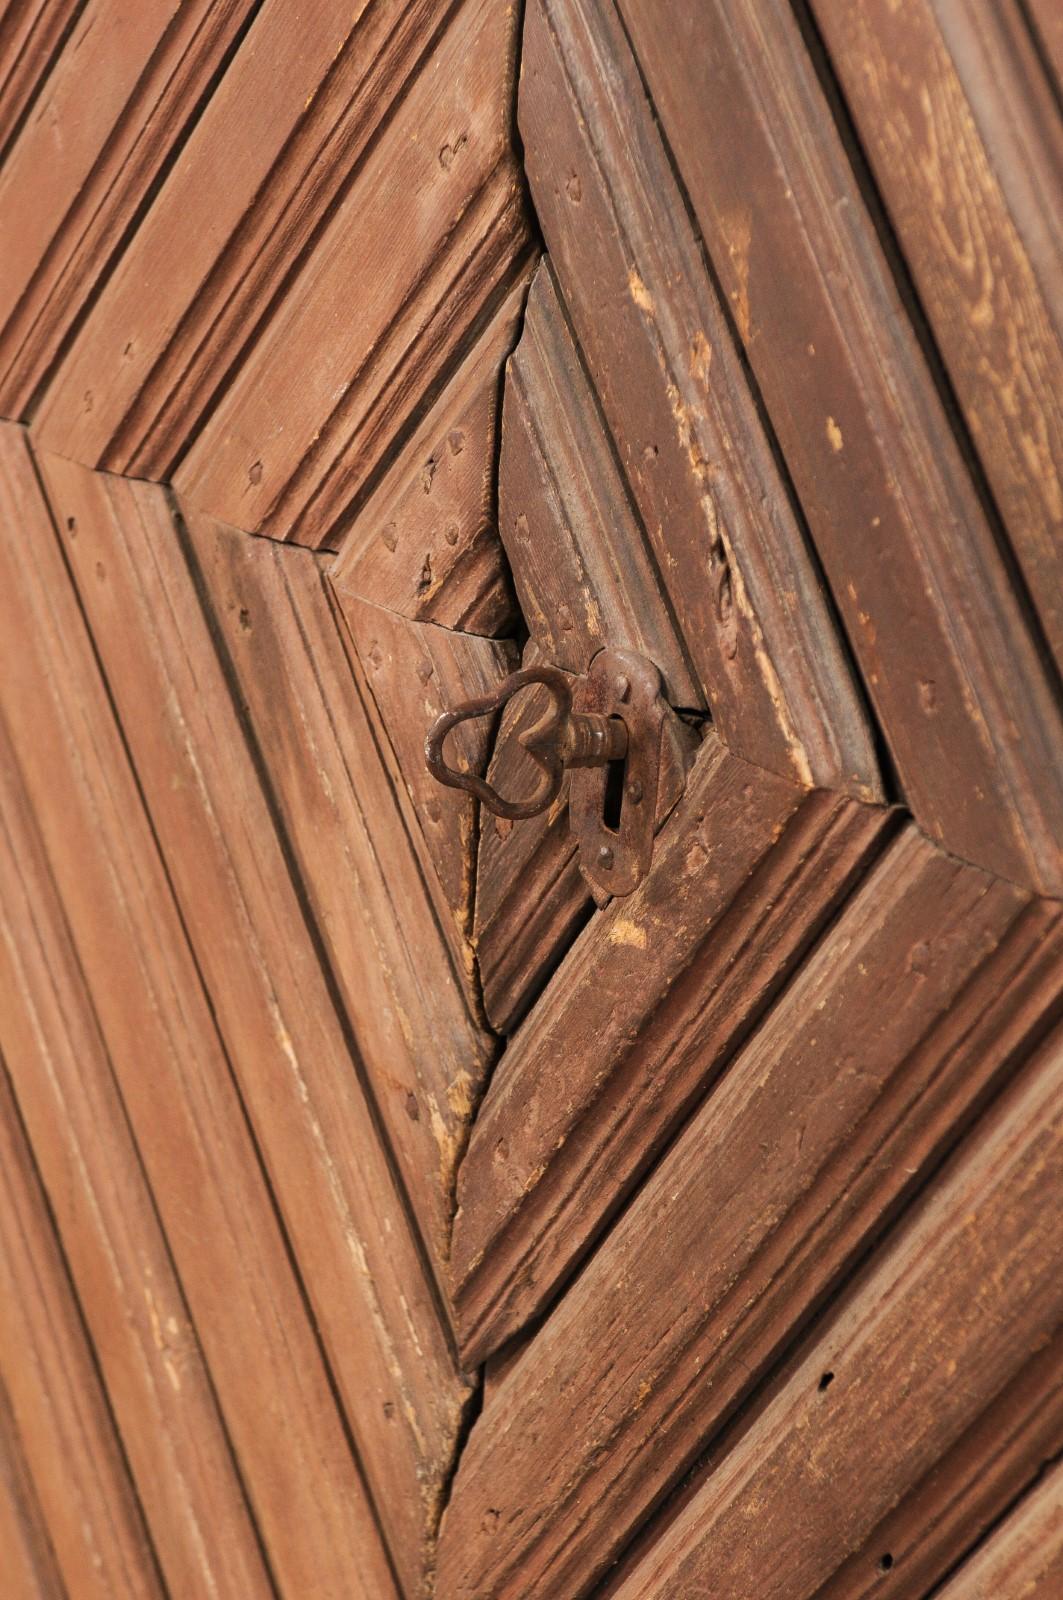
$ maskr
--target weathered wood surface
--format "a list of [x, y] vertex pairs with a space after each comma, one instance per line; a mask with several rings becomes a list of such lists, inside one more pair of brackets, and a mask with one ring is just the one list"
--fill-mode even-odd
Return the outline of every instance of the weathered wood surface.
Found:
[[1063, 1466], [1057, 1464], [941, 1592], [941, 1600], [993, 1600], [1012, 1595], [1026, 1600], [1049, 1600], [1063, 1591]]
[[746, 1600], [753, 1592], [767, 1600], [804, 1600], [816, 1593], [842, 1559], [861, 1548], [869, 1565], [892, 1566], [893, 1554], [877, 1539], [877, 1524], [899, 1496], [915, 1486], [1063, 1321], [1063, 1277], [1057, 1206], [1063, 1175], [1063, 1044], [1057, 1035], [1041, 1049], [970, 1144], [962, 1149], [885, 1251], [874, 1259], [730, 1452], [709, 1466], [697, 1491], [614, 1593], [621, 1600], [680, 1600], [710, 1590], [716, 1600]]
[[328, 576], [336, 592], [392, 610], [410, 618], [473, 634], [502, 635], [512, 631], [516, 613], [497, 528], [496, 489], [501, 381], [504, 362], [516, 339], [527, 287], [522, 280], [506, 299], [425, 418], [419, 424], [345, 532]]
[[0, 1374], [59, 1570], [69, 1592], [90, 1600], [114, 1600], [115, 1595], [134, 1594], [158, 1600], [163, 1594], [153, 1556], [37, 1174], [6, 1073], [0, 1070]]
[[810, 793], [743, 762], [710, 738], [699, 753], [684, 796], [660, 836], [649, 875], [633, 895], [616, 901], [585, 930], [500, 1061], [477, 1119], [460, 1175], [452, 1261], [455, 1311], [465, 1359], [474, 1361], [506, 1340], [548, 1301], [631, 1186], [778, 990], [785, 974], [873, 853], [886, 815], [832, 794]]
[[[391, 1592], [388, 1567], [267, 1185], [166, 873], [181, 855], [159, 852], [20, 429], [0, 429], [0, 606], [9, 662], [0, 683], [0, 706], [129, 1119], [200, 1339], [254, 1516], [253, 1529], [221, 1497], [201, 1536], [176, 1547], [193, 1589], [239, 1597], [269, 1594], [271, 1578], [297, 1592], [349, 1593], [353, 1581], [367, 1597]], [[59, 524], [67, 553], [93, 531], [80, 499], [119, 494], [154, 494], [59, 465], [67, 486], [76, 481], [78, 504], [60, 507]], [[164, 1351], [179, 1376], [190, 1331], [179, 1306], [159, 1304]], [[130, 678], [145, 674], [150, 660], [123, 628], [115, 652]], [[230, 962], [209, 996], [215, 1003], [229, 994], [239, 938], [224, 952]], [[120, 576], [120, 565], [89, 559], [89, 576], [101, 588]], [[167, 686], [140, 729], [144, 738], [160, 735], [159, 709], [173, 704]], [[213, 876], [203, 905], [212, 914], [223, 879]], [[253, 1064], [262, 1073], [270, 1058], [264, 1048]], [[253, 1003], [246, 1014], [252, 1026], [260, 1009]]]
[[0, 9], [0, 150], [7, 146], [29, 106], [81, 4], [81, 0], [8, 0]]
[[655, 555], [660, 576], [723, 740], [739, 756], [798, 781], [846, 790], [866, 800], [882, 792], [862, 699], [839, 641], [807, 543], [762, 424], [618, 20], [612, 12], [570, 0], [537, 0], [527, 9], [519, 113], [532, 196], [573, 325]]
[[[5, 245], [0, 261], [0, 409], [5, 416], [24, 415], [136, 214], [185, 135], [201, 95], [208, 89], [253, 6], [250, 0], [91, 0], [80, 11], [73, 29], [0, 170], [0, 209]], [[97, 367], [70, 398], [88, 415], [103, 401], [119, 366]]]
[[[479, 1596], [585, 1593], [666, 1489], [673, 1485], [895, 1206], [1058, 1010], [1063, 913], [942, 854], [909, 825], [883, 856], [557, 1306], [477, 1425], [459, 1468], [440, 1548], [441, 1594]], [[565, 1134], [566, 1065], [540, 1047], [538, 1096], [552, 1109], [552, 1128]], [[631, 1086], [626, 1113], [642, 1121], [654, 1112], [647, 1091]], [[497, 1121], [492, 1160], [504, 1168]], [[676, 1070], [674, 1060], [655, 1063], [658, 1078]], [[616, 991], [599, 961], [605, 993], [615, 1002]], [[685, 1043], [704, 1071], [708, 1052]], [[527, 1221], [519, 1237], [536, 1237]]]
[[1063, 670], [1063, 294], [1059, 272], [1063, 248], [1063, 131], [1059, 104], [1043, 74], [1019, 0], [943, 5], [917, 0], [895, 11], [867, 1], [813, 0], [813, 6], [882, 194], [1052, 651]]
[[25, 1463], [6, 1394], [0, 1382], [0, 1549], [4, 1557], [4, 1579], [11, 1600], [67, 1600], [46, 1526]]
[[[704, 12], [665, 12], [655, 0], [622, 0], [622, 9], [772, 422], [911, 809], [925, 831], [964, 858], [1046, 893], [1063, 891], [1063, 726], [1059, 704], [920, 349], [790, 8], [773, 0], [755, 9], [717, 0]], [[830, 7], [839, 27], [865, 7]], [[1049, 413], [1058, 400], [1046, 390], [1041, 403]], [[867, 10], [885, 22], [888, 7]]]
[[[332, 988], [306, 924], [300, 895], [227, 685], [163, 490], [45, 457], [42, 464], [56, 517], [211, 1003], [276, 1200], [392, 1555], [411, 1592], [423, 1581], [423, 1549], [467, 1394], [453, 1360], [420, 1250], [378, 1132], [377, 1117]], [[333, 1571], [343, 1565], [323, 1549], [318, 1559]]]

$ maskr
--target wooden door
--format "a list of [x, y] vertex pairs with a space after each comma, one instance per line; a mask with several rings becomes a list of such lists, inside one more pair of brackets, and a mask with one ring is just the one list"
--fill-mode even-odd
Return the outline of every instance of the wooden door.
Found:
[[[969, 1600], [1063, 1593], [1063, 852], [1059, 28], [1042, 0], [760, 0], [552, 0], [334, 4], [332, 0], [7, 0], [0, 21], [0, 605], [6, 653], [0, 688], [0, 1594], [18, 1599], [521, 1600]], [[524, 666], [556, 666], [578, 683], [603, 649], [635, 651], [657, 667], [686, 755], [661, 787], [651, 865], [632, 893], [592, 895], [564, 790], [540, 816], [512, 822], [429, 775], [422, 745], [433, 720]], [[537, 688], [453, 734], [452, 759], [514, 796], [536, 777], [522, 740], [544, 702]]]

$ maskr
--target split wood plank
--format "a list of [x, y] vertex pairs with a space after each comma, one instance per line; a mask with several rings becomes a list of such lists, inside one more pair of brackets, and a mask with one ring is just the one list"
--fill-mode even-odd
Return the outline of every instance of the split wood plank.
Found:
[[1059, 266], [1063, 250], [1063, 127], [1058, 104], [1030, 39], [1022, 4], [1009, 0], [990, 6], [966, 0], [944, 5], [931, 0], [911, 0], [896, 11], [865, 1], [812, 0], [863, 144], [975, 443], [1049, 645], [1063, 671], [1063, 303]]
[[[447, 908], [447, 932], [461, 965], [470, 967], [479, 802], [466, 792], [441, 785], [428, 770], [425, 759], [425, 734], [438, 717], [463, 700], [490, 694], [518, 664], [514, 645], [419, 622], [346, 596], [340, 604], [411, 806], [415, 843], [426, 872], [438, 878]], [[463, 722], [448, 735], [444, 756], [457, 770], [483, 775], [488, 763], [493, 720], [490, 716]]]
[[[45, 456], [41, 465], [60, 531], [180, 908], [308, 1296], [390, 1552], [409, 1595], [421, 1592], [438, 1499], [467, 1399], [421, 1252], [335, 992], [306, 918], [304, 892], [291, 875], [289, 847], [280, 834], [215, 648], [165, 491]], [[320, 1493], [320, 1470], [308, 1474], [307, 1493]], [[345, 1565], [333, 1548], [329, 1565]]]
[[468, 337], [521, 279], [532, 242], [510, 133], [517, 13], [490, 0], [470, 0], [456, 11], [403, 98], [400, 111], [380, 131], [301, 269], [172, 478], [188, 501], [235, 526], [317, 545], [326, 542], [425, 401], [465, 351]]
[[45, 1199], [6, 1073], [0, 1064], [0, 1373], [59, 1570], [70, 1593], [82, 1600], [159, 1600], [163, 1593], [154, 1558]]
[[594, 654], [604, 647], [630, 649], [651, 659], [661, 672], [671, 705], [694, 708], [704, 705], [704, 693], [692, 668], [652, 554], [619, 467], [547, 259], [536, 273], [519, 346], [508, 364], [504, 400], [499, 488], [500, 529], [525, 621], [545, 660], [578, 675], [586, 671]]
[[862, 1548], [870, 1565], [890, 1565], [876, 1537], [878, 1522], [902, 1494], [911, 1490], [1063, 1321], [1063, 1278], [1057, 1204], [1063, 1177], [1063, 1041], [1057, 1033], [1041, 1050], [916, 1209], [906, 1225], [870, 1263], [844, 1303], [733, 1449], [710, 1467], [689, 1502], [615, 1592], [617, 1600], [686, 1600], [709, 1589], [716, 1599], [808, 1600], [848, 1554]]
[[1059, 706], [890, 272], [790, 6], [775, 0], [756, 8], [715, 0], [706, 13], [675, 15], [652, 0], [621, 0], [622, 10], [788, 465], [912, 810], [924, 831], [964, 858], [1045, 894], [1063, 891], [1063, 725]]
[[199, 573], [241, 697], [246, 705], [277, 805], [412, 1207], [431, 1255], [441, 1272], [448, 1251], [455, 1164], [496, 1047], [472, 1013], [468, 977], [437, 919], [437, 907], [407, 832], [408, 822], [378, 743], [365, 684], [347, 653], [317, 556], [301, 550], [245, 536], [188, 509], [188, 531]]
[[7, 0], [0, 8], [0, 152], [8, 145], [52, 64], [54, 54], [83, 0]]
[[515, 341], [528, 283], [522, 279], [506, 298], [425, 417], [414, 430], [343, 536], [329, 578], [336, 592], [392, 610], [409, 618], [469, 633], [500, 636], [512, 630], [516, 609], [496, 524], [496, 475], [503, 364]]
[[[1059, 1004], [1063, 912], [942, 854], [909, 825], [881, 859], [533, 1340], [516, 1376], [484, 1412], [462, 1458], [440, 1551], [441, 1596], [584, 1594], [776, 1356], [990, 1089], [999, 1085]], [[556, 1108], [564, 1087], [547, 1080], [541, 1095]], [[630, 1116], [645, 1115], [644, 1094], [634, 1096]]]
[[576, 0], [534, 0], [526, 21], [519, 112], [532, 195], [573, 326], [653, 549], [658, 570], [721, 738], [736, 754], [770, 771], [874, 801], [882, 791], [862, 699], [835, 628], [817, 571], [762, 424], [629, 50], [614, 14]]
[[816, 1594], [824, 1600], [923, 1600], [1000, 1521], [1063, 1448], [1063, 1329], [1043, 1347], [920, 1482], [879, 1524], [873, 1541], [879, 1550], [892, 1554], [892, 1565], [884, 1571], [879, 1561], [869, 1563], [863, 1550], [855, 1553]]
[[[0, 261], [0, 408], [6, 416], [23, 416], [145, 199], [189, 129], [200, 97], [207, 90], [253, 5], [251, 0], [91, 0], [83, 7], [55, 65], [0, 170], [0, 218], [6, 245]], [[79, 410], [102, 403], [120, 365], [112, 364], [85, 378], [75, 397]], [[154, 299], [159, 280], [153, 280], [148, 295]]]
[[3, 1558], [5, 1600], [66, 1600], [66, 1596], [31, 1479], [28, 1473], [6, 1395], [0, 1382], [0, 1554]]
[[1051, 1600], [1063, 1592], [1063, 1465], [1057, 1464], [941, 1592], [940, 1600], [1000, 1600], [1011, 1595], [1026, 1600]]
[[[206, 1359], [256, 1522], [253, 1530], [228, 1498], [183, 1555], [193, 1570], [190, 1591], [241, 1600], [272, 1594], [271, 1573], [281, 1588], [341, 1597], [393, 1594], [389, 1568], [237, 1093], [96, 660], [20, 428], [0, 428], [0, 622], [10, 648], [0, 705], [127, 1112]], [[180, 1305], [158, 1303], [165, 1349], [179, 1381], [186, 1350], [197, 1360]], [[148, 660], [131, 628], [122, 626], [121, 651], [130, 672], [144, 671]], [[90, 530], [72, 504], [63, 511], [61, 525], [68, 551]], [[157, 727], [168, 696], [159, 694], [147, 726]], [[188, 1489], [197, 1496], [212, 1487], [206, 1478]], [[93, 581], [104, 586], [110, 576], [103, 562]], [[206, 903], [218, 901], [219, 880], [214, 879]]]
[[[5, 911], [0, 937], [0, 1040], [25, 1122], [168, 1589], [172, 1593], [257, 1596], [271, 1592], [258, 1558], [256, 1536], [212, 1386], [118, 1087], [6, 732], [0, 723], [0, 899]], [[47, 524], [32, 523], [34, 538], [53, 538]]]
[[478, 1360], [510, 1337], [550, 1299], [630, 1187], [776, 993], [786, 973], [878, 846], [888, 815], [836, 795], [804, 791], [737, 758], [711, 737], [700, 750], [681, 801], [658, 838], [650, 872], [634, 894], [614, 902], [586, 928], [506, 1051], [488, 1088], [460, 1174], [452, 1263], [455, 1313], [466, 1360]]

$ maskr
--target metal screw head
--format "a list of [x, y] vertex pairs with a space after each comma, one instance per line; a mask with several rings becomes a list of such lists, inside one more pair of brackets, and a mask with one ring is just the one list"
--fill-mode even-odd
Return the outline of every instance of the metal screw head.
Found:
[[599, 866], [607, 870], [613, 867], [614, 860], [614, 852], [609, 846], [603, 846], [599, 848], [597, 860]]
[[637, 779], [631, 779], [626, 787], [626, 792], [628, 797], [633, 804], [639, 804], [643, 797], [643, 788], [641, 782]]

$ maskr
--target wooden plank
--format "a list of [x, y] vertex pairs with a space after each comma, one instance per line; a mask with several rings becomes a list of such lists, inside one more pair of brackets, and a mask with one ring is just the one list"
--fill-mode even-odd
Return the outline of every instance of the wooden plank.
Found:
[[[443, 786], [427, 771], [424, 738], [433, 721], [463, 700], [488, 694], [519, 664], [513, 644], [455, 632], [427, 623], [419, 623], [347, 596], [339, 601], [404, 787], [410, 799], [415, 845], [426, 872], [439, 880], [446, 908], [446, 930], [460, 965], [470, 968], [479, 803], [463, 791]], [[446, 759], [460, 770], [482, 774], [487, 766], [493, 719], [481, 718], [460, 724], [447, 739]]]
[[708, 1469], [688, 1503], [616, 1591], [617, 1600], [670, 1600], [710, 1589], [715, 1599], [807, 1600], [850, 1552], [862, 1547], [868, 1564], [889, 1568], [892, 1554], [876, 1541], [877, 1524], [897, 1498], [915, 1485], [1058, 1326], [1063, 1316], [1063, 1275], [1056, 1203], [1063, 1178], [1063, 1048], [1058, 1034], [1040, 1052], [885, 1251], [873, 1259], [839, 1310], [731, 1451]]
[[337, 559], [330, 568], [330, 580], [337, 594], [367, 601], [410, 618], [469, 633], [499, 636], [512, 630], [516, 610], [496, 525], [496, 483], [502, 367], [516, 337], [527, 286], [522, 279], [507, 297], [439, 397], [405, 443], [344, 534]]
[[[190, 1591], [245, 1600], [273, 1593], [262, 1552], [279, 1585], [301, 1593], [387, 1595], [393, 1592], [389, 1571], [261, 1167], [108, 698], [55, 533], [48, 520], [22, 429], [0, 428], [0, 624], [10, 647], [0, 704], [133, 1131], [200, 1338], [255, 1519], [255, 1530], [224, 1504], [184, 1555], [192, 1571]], [[181, 1308], [159, 1304], [165, 1344], [171, 1313], [179, 1322], [171, 1357], [179, 1377], [188, 1335], [181, 1332]], [[63, 510], [61, 526], [68, 550], [84, 531], [73, 506]], [[120, 639], [131, 672], [147, 667], [129, 626]], [[165, 694], [154, 703], [149, 726], [158, 727]], [[109, 570], [102, 564], [92, 580], [104, 588]], [[213, 879], [208, 904], [218, 901], [220, 878]]]
[[28, 1473], [6, 1395], [0, 1383], [0, 1549], [7, 1600], [65, 1600], [65, 1593], [31, 1480]]
[[[0, 986], [0, 1040], [105, 1383], [164, 1576], [172, 1593], [268, 1593], [250, 1516], [213, 1389], [78, 960], [5, 729], [0, 725]], [[51, 539], [51, 529], [33, 522], [34, 536]]]
[[[196, 957], [295, 1257], [394, 1562], [409, 1594], [423, 1586], [433, 1519], [469, 1390], [459, 1375], [417, 1239], [378, 1127], [378, 1116], [303, 908], [305, 902], [212, 642], [210, 628], [186, 562], [165, 491], [45, 456], [41, 463], [56, 518]], [[307, 1475], [306, 1493], [320, 1495], [320, 1468]], [[335, 1571], [345, 1565], [334, 1546], [324, 1558]]]
[[[254, 0], [91, 0], [81, 10], [56, 64], [0, 171], [0, 220], [6, 244], [0, 266], [0, 408], [6, 416], [23, 416], [138, 209], [186, 132], [199, 100], [238, 34]], [[87, 377], [71, 400], [88, 413], [103, 398], [121, 365], [110, 365]]]
[[188, 530], [202, 582], [241, 697], [249, 712], [276, 802], [414, 1213], [435, 1261], [442, 1267], [448, 1251], [455, 1162], [496, 1047], [475, 1018], [466, 969], [437, 919], [432, 890], [408, 836], [408, 824], [370, 716], [367, 687], [346, 652], [318, 559], [310, 553], [251, 538], [190, 511]]
[[[661, 1496], [674, 1484], [915, 1181], [1058, 1004], [1063, 914], [942, 854], [909, 826], [886, 853], [533, 1340], [515, 1379], [484, 1412], [461, 1462], [440, 1553], [441, 1594], [585, 1593]], [[631, 1099], [631, 1117], [645, 1116], [649, 1085]], [[556, 1106], [559, 1086], [546, 1080], [541, 1095]]]
[[1025, 10], [1036, 45], [1044, 60], [1046, 73], [1059, 90], [1063, 90], [1063, 14], [1053, 0], [1026, 0]]
[[[557, 800], [547, 811], [517, 824], [481, 810], [477, 858], [474, 943], [486, 1015], [497, 1032], [510, 1033], [536, 998], [592, 910], [591, 896], [577, 864], [577, 842], [569, 824], [566, 776]], [[534, 792], [537, 769], [518, 739], [542, 717], [549, 697], [545, 689], [531, 687], [510, 701], [502, 715], [488, 771], [489, 782], [503, 795], [517, 797]], [[532, 666], [543, 658], [533, 640], [525, 648], [521, 665]]]
[[658, 840], [650, 872], [639, 889], [595, 919], [569, 953], [547, 991], [519, 1029], [492, 1078], [460, 1174], [452, 1260], [455, 1312], [466, 1360], [480, 1360], [544, 1306], [635, 1180], [773, 997], [787, 971], [874, 850], [886, 816], [835, 795], [803, 791], [738, 759], [711, 737], [701, 748], [683, 797]]
[[1063, 670], [1063, 301], [1058, 266], [1063, 248], [1063, 128], [1057, 103], [1029, 37], [1022, 4], [1009, 0], [990, 6], [963, 0], [947, 5], [915, 0], [894, 13], [876, 4], [814, 0], [814, 8], [867, 154], [1056, 661]]
[[757, 765], [804, 782], [878, 799], [881, 784], [860, 696], [836, 633], [818, 575], [763, 427], [626, 42], [614, 14], [576, 0], [536, 0], [527, 13], [519, 113], [531, 190], [558, 279], [668, 595], [721, 737], [734, 752]]
[[125, 1463], [6, 1072], [0, 1066], [0, 1373], [58, 1568], [70, 1592], [88, 1600], [113, 1600], [122, 1596], [160, 1597], [163, 1593], [141, 1513]]
[[531, 239], [510, 134], [516, 14], [490, 0], [470, 0], [457, 11], [402, 101], [401, 111], [380, 132], [279, 307], [255, 343], [172, 479], [188, 501], [233, 525], [318, 545], [327, 540], [436, 385], [443, 382], [480, 320], [488, 317], [520, 277]]
[[55, 51], [75, 16], [83, 0], [7, 0], [0, 10], [0, 150], [6, 147], [29, 108], [43, 78], [52, 64]]
[[1063, 890], [1063, 732], [1058, 704], [901, 301], [790, 7], [775, 0], [757, 8], [716, 0], [707, 10], [678, 16], [649, 0], [622, 0], [622, 8], [713, 262], [728, 300], [898, 770], [905, 796], [922, 828], [956, 854], [1045, 893]]
[[1057, 1464], [941, 1592], [941, 1600], [992, 1600], [1011, 1595], [1027, 1600], [1049, 1600], [1063, 1592], [1063, 1465]]
[[671, 705], [695, 708], [704, 704], [703, 691], [690, 664], [639, 517], [631, 502], [547, 259], [538, 270], [530, 295], [521, 340], [507, 368], [499, 481], [500, 528], [525, 622], [544, 659], [578, 675], [586, 671], [594, 654], [603, 647], [631, 649], [651, 659], [661, 671]]

